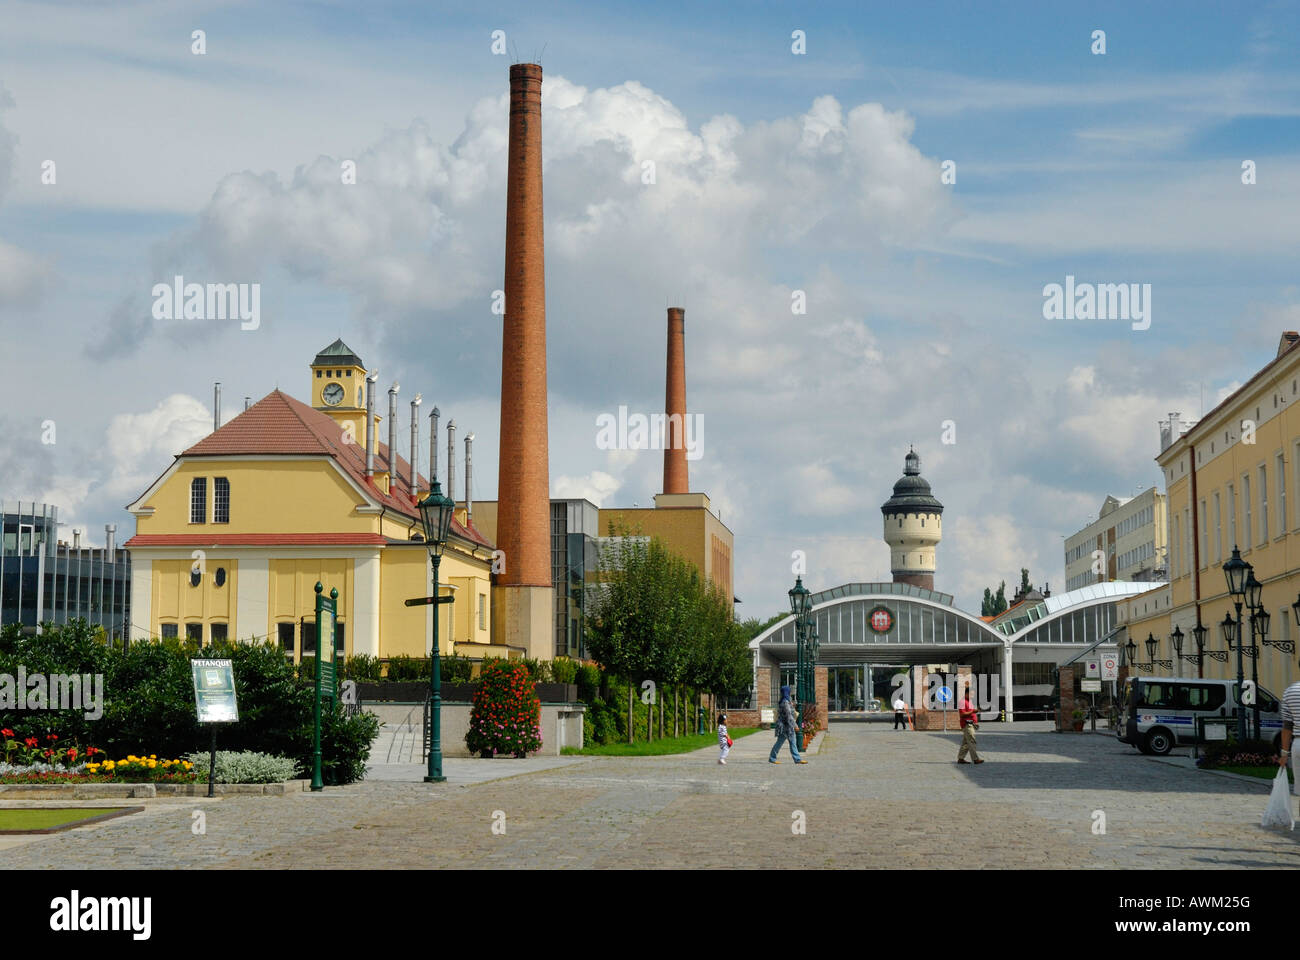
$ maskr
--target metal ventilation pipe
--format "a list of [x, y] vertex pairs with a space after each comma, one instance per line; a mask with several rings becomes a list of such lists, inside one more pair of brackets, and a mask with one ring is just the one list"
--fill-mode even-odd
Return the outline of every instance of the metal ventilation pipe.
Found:
[[252, 404], [251, 397], [245, 395], [244, 402], [244, 411], [246, 411], [250, 408]]
[[456, 428], [455, 421], [449, 419], [447, 426], [447, 444], [448, 456], [446, 496], [454, 502], [455, 501], [454, 488], [455, 464], [455, 432]]
[[435, 404], [430, 414], [430, 439], [429, 480], [431, 485], [436, 480], [437, 470], [438, 430], [438, 421], [441, 413]]
[[214, 424], [213, 428], [214, 432], [220, 428], [221, 382], [214, 382]]
[[81, 548], [80, 540], [81, 536], [81, 530], [78, 528], [74, 528], [72, 532], [73, 534], [73, 550], [79, 551]]
[[411, 402], [409, 469], [409, 488], [413, 499], [418, 500], [418, 475], [417, 471], [418, 453], [418, 409], [422, 401], [422, 395], [418, 393]]
[[106, 537], [105, 556], [107, 562], [113, 562], [115, 550], [115, 540], [116, 524], [105, 524]]
[[465, 441], [465, 487], [466, 521], [467, 525], [472, 521], [472, 445], [474, 438], [473, 432], [466, 434]]
[[389, 487], [390, 493], [395, 487], [398, 479], [396, 442], [397, 434], [397, 397], [400, 387], [398, 382], [394, 381], [388, 392], [389, 396], [388, 457]]
[[367, 481], [373, 482], [374, 475], [375, 441], [375, 427], [374, 423], [375, 405], [375, 386], [377, 379], [377, 372], [371, 372], [366, 379], [367, 392], [366, 409], [366, 474]]

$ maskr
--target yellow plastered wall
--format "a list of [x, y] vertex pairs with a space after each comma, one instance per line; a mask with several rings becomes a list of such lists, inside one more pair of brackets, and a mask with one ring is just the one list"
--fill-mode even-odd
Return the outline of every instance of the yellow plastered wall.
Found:
[[295, 661], [302, 657], [302, 640], [299, 626], [301, 618], [314, 621], [316, 598], [314, 587], [317, 581], [322, 582], [324, 595], [328, 596], [331, 589], [338, 589], [337, 621], [344, 626], [345, 656], [351, 656], [353, 647], [352, 602], [354, 587], [354, 561], [349, 558], [272, 558], [268, 565], [268, 613], [267, 634], [274, 641], [278, 636], [278, 623], [289, 622], [295, 624]]
[[[599, 514], [599, 536], [610, 536], [610, 522], [617, 528], [624, 523], [631, 534], [660, 538], [668, 549], [692, 563], [725, 592], [730, 603], [733, 595], [734, 559], [734, 541], [732, 533], [706, 508], [666, 507], [662, 508], [600, 509]], [[726, 582], [714, 579], [713, 554], [714, 548], [720, 548], [731, 561], [731, 570], [718, 572]]]
[[[417, 657], [426, 656], [429, 642], [428, 606], [406, 607], [405, 599], [428, 596], [431, 588], [431, 567], [426, 547], [422, 544], [390, 545], [381, 554], [380, 656], [385, 658], [402, 654]], [[490, 566], [488, 561], [474, 558], [448, 547], [439, 566], [440, 596], [454, 596], [454, 602], [437, 606], [439, 650], [445, 655], [453, 653], [453, 642], [471, 640], [480, 643], [489, 643], [491, 618]], [[477, 630], [477, 605], [479, 593], [486, 595], [485, 630]]]
[[[363, 499], [326, 458], [311, 460], [279, 460], [257, 461], [209, 460], [198, 458], [181, 463], [175, 472], [144, 505], [155, 508], [152, 516], [137, 516], [137, 534], [180, 534], [201, 532], [222, 533], [378, 532], [378, 516], [356, 514], [355, 508]], [[230, 484], [230, 522], [213, 524], [214, 477], [226, 477]], [[193, 478], [207, 477], [207, 515], [204, 523], [190, 523], [190, 491]]]
[[[186, 623], [203, 622], [205, 642], [211, 638], [210, 623], [228, 624], [228, 638], [236, 638], [235, 607], [238, 586], [237, 560], [210, 553], [205, 559], [205, 569], [197, 586], [191, 586], [191, 571], [195, 562], [190, 559], [152, 560], [151, 636], [160, 636], [162, 624], [178, 624], [178, 636], [184, 637]], [[215, 586], [217, 569], [225, 569], [227, 579], [222, 587]]]

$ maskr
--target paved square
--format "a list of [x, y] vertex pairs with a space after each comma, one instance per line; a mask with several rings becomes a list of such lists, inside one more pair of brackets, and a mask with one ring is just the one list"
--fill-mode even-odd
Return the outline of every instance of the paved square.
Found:
[[[442, 786], [418, 783], [419, 768], [377, 769], [375, 779], [313, 795], [147, 801], [147, 812], [54, 836], [0, 840], [0, 854], [10, 868], [205, 868], [456, 867], [717, 868], [822, 867], [845, 868], [1127, 868], [1300, 867], [1300, 836], [1259, 828], [1270, 785], [1241, 782], [1141, 756], [1109, 735], [1054, 734], [1037, 725], [986, 724], [979, 736], [984, 765], [955, 765], [959, 734], [895, 732], [886, 724], [836, 723], [806, 766], [767, 763], [772, 736], [764, 731], [737, 741], [726, 767], [716, 764], [716, 747], [671, 758], [584, 758], [500, 767], [504, 779], [486, 780], [503, 761], [457, 761], [468, 766]], [[192, 832], [195, 809], [206, 814], [206, 834]], [[1099, 811], [1105, 818], [1105, 834], [1093, 834]], [[791, 831], [802, 819], [806, 833]]]

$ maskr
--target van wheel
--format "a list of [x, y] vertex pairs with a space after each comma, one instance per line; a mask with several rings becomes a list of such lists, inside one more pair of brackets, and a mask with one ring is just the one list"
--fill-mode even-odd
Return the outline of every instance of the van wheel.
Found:
[[1159, 756], [1167, 755], [1174, 746], [1173, 736], [1164, 728], [1157, 728], [1150, 731], [1145, 739], [1146, 752]]

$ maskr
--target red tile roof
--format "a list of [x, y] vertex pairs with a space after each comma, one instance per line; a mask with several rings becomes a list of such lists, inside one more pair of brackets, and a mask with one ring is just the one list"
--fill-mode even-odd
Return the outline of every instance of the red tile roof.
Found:
[[385, 545], [389, 539], [377, 534], [363, 533], [314, 533], [256, 534], [207, 533], [196, 531], [191, 533], [177, 534], [136, 534], [122, 546], [129, 547], [166, 546], [238, 546], [325, 545]]
[[[181, 454], [185, 457], [247, 455], [312, 455], [332, 457], [357, 485], [367, 490], [378, 503], [404, 516], [418, 520], [419, 516], [409, 485], [410, 464], [398, 454], [389, 493], [365, 478], [365, 457], [364, 436], [355, 443], [343, 443], [343, 431], [334, 419], [277, 389]], [[491, 549], [494, 545], [471, 524], [466, 526], [453, 518], [452, 533], [463, 540]], [[376, 436], [375, 471], [387, 470], [389, 465], [389, 446]], [[417, 484], [427, 492], [428, 479], [417, 475]]]

